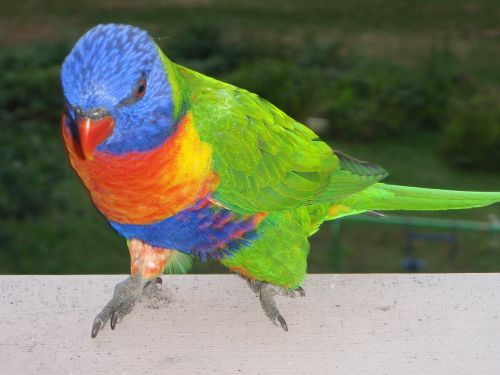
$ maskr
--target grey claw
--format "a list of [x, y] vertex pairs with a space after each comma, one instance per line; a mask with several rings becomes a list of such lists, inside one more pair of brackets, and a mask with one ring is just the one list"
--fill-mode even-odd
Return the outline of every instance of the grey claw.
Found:
[[305, 297], [305, 290], [301, 287], [299, 286], [296, 290], [298, 291], [301, 297]]
[[287, 332], [288, 330], [288, 328], [285, 320], [282, 315], [278, 314], [277, 316], [277, 320], [280, 324], [283, 330]]
[[95, 338], [97, 335], [100, 329], [103, 325], [103, 321], [99, 318], [96, 318], [92, 327], [91, 336], [93, 338]]
[[110, 326], [112, 330], [114, 330], [119, 317], [119, 313], [116, 311], [115, 311], [112, 316], [110, 322]]

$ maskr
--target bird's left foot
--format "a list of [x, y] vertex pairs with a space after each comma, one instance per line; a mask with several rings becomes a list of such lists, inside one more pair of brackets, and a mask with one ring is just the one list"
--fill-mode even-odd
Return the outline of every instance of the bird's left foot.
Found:
[[121, 319], [132, 310], [135, 304], [145, 292], [155, 291], [156, 285], [162, 283], [161, 277], [157, 277], [152, 279], [146, 279], [136, 276], [132, 276], [119, 283], [115, 287], [113, 297], [96, 317], [92, 327], [91, 337], [95, 338], [100, 330], [109, 319], [111, 329], [114, 330], [118, 320]]
[[274, 300], [274, 295], [280, 295], [293, 298], [297, 296], [305, 297], [305, 290], [301, 287], [294, 289], [284, 288], [264, 282], [258, 281], [247, 280], [248, 284], [253, 291], [259, 295], [261, 305], [267, 317], [277, 326], [278, 322], [284, 331], [289, 331], [285, 320], [278, 309]]

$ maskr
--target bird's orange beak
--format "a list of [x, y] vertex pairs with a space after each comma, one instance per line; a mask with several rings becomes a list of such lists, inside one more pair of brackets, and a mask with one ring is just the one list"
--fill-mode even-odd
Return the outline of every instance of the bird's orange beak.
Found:
[[83, 155], [88, 160], [92, 160], [94, 151], [99, 144], [100, 144], [112, 134], [114, 127], [114, 121], [113, 117], [108, 115], [98, 119], [93, 119], [86, 117], [82, 117], [78, 118], [77, 123], [80, 143]]

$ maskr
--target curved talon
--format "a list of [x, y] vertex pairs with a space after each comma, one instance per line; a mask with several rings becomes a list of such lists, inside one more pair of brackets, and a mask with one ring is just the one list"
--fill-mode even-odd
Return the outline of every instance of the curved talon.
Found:
[[266, 282], [254, 282], [247, 280], [248, 284], [253, 291], [259, 294], [260, 302], [266, 316], [270, 319], [272, 323], [276, 325], [280, 324], [281, 328], [286, 332], [288, 331], [288, 327], [284, 318], [279, 311], [274, 300], [274, 296], [278, 295], [290, 297], [295, 297], [299, 295], [303, 297], [305, 296], [305, 292], [302, 287], [292, 288], [286, 288], [270, 284]]
[[91, 335], [92, 338], [95, 338], [97, 335], [101, 327], [103, 326], [103, 322], [100, 318], [96, 318], [94, 321], [92, 328]]
[[112, 298], [95, 318], [92, 328], [91, 337], [95, 338], [102, 327], [110, 320], [110, 326], [111, 330], [115, 330], [117, 323], [122, 320], [124, 316], [131, 312], [135, 304], [145, 293], [155, 292], [157, 284], [162, 284], [162, 279], [159, 277], [154, 277], [148, 280], [138, 276], [131, 276], [125, 280], [117, 284], [116, 284]]
[[113, 312], [110, 322], [110, 326], [112, 330], [114, 330], [116, 326], [116, 324], [119, 318], [119, 314], [116, 310], [115, 312]]
[[288, 330], [288, 328], [285, 320], [281, 314], [278, 314], [277, 316], [277, 320], [280, 324], [283, 330], [287, 332]]

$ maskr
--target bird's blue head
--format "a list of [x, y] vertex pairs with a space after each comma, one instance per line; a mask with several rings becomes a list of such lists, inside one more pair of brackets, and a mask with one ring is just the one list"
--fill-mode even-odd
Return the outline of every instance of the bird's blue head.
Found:
[[147, 151], [161, 144], [170, 134], [174, 125], [173, 111], [172, 89], [157, 46], [147, 32], [135, 27], [126, 25], [109, 24], [96, 26], [81, 37], [63, 63], [61, 74], [62, 86], [66, 102], [65, 115], [65, 124], [80, 144], [84, 157], [91, 159], [95, 149], [107, 153], [122, 154], [134, 151]]

